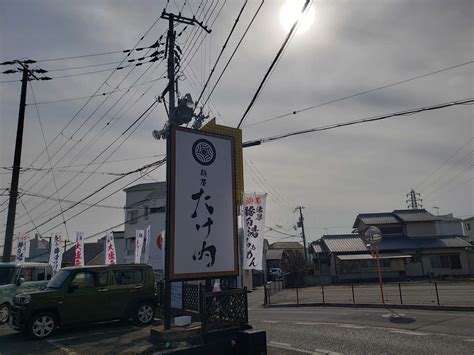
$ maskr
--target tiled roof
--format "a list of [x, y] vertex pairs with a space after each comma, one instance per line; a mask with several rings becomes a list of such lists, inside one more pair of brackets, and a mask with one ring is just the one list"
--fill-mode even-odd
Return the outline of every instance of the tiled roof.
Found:
[[330, 252], [334, 253], [351, 252], [363, 251], [367, 251], [367, 248], [365, 244], [359, 236], [351, 234], [347, 235], [326, 235], [321, 238], [324, 243]]
[[302, 249], [304, 248], [302, 244], [298, 242], [275, 242], [270, 245], [270, 249]]
[[406, 210], [395, 210], [394, 209], [393, 214], [400, 219], [405, 222], [419, 222], [436, 221], [437, 217], [433, 215], [424, 209], [408, 209]]
[[267, 253], [266, 254], [266, 259], [269, 260], [280, 260], [282, 256], [284, 250], [282, 249], [268, 249]]
[[360, 214], [358, 215], [355, 223], [354, 224], [354, 228], [358, 227], [357, 226], [357, 220], [360, 219], [364, 224], [369, 225], [392, 224], [398, 224], [401, 222], [392, 214], [394, 213], [363, 213], [365, 214]]
[[313, 250], [313, 252], [317, 254], [319, 253], [323, 253], [323, 251], [320, 243], [312, 243], [311, 246]]
[[[402, 236], [404, 237], [385, 237], [378, 246], [381, 251], [390, 250], [419, 249], [461, 248], [471, 246], [471, 244], [460, 236], [451, 236], [431, 237], [415, 238]], [[351, 234], [349, 235], [327, 235], [322, 237], [322, 240], [330, 252], [335, 253], [345, 253], [366, 252], [367, 248], [364, 242], [359, 236]]]
[[465, 240], [459, 236], [442, 236], [440, 237], [428, 237], [418, 238], [406, 237], [384, 238], [380, 244], [379, 247], [380, 250], [389, 250], [412, 249], [427, 249], [450, 248], [460, 248], [470, 246], [470, 243]]
[[462, 221], [462, 219], [454, 217], [453, 216], [452, 214], [447, 214], [449, 215], [440, 215], [436, 216], [437, 219], [441, 221], [445, 221], [460, 222]]

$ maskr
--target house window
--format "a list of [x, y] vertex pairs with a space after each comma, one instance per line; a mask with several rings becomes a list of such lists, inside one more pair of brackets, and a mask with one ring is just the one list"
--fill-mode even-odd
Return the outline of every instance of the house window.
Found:
[[159, 213], [163, 213], [165, 212], [165, 208], [163, 205], [162, 207], [150, 208], [150, 214]]
[[127, 213], [127, 222], [131, 224], [137, 223], [138, 215], [138, 211], [136, 210], [132, 210]]
[[466, 230], [468, 231], [472, 230], [471, 229], [470, 223], [466, 223], [465, 226]]
[[143, 216], [146, 221], [148, 218], [149, 212], [149, 208], [148, 206], [144, 206], [144, 211]]
[[432, 268], [437, 269], [435, 268], [442, 269], [461, 269], [462, 267], [459, 255], [431, 255], [430, 258]]

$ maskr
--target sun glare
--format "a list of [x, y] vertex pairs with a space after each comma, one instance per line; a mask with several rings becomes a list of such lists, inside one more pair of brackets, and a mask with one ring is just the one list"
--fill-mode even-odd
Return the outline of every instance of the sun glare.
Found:
[[[305, 2], [305, 0], [287, 0], [280, 10], [280, 22], [283, 28], [287, 31], [289, 31], [293, 25], [298, 19]], [[302, 34], [306, 32], [311, 26], [314, 21], [314, 11], [311, 6], [302, 17], [299, 24], [296, 34]]]

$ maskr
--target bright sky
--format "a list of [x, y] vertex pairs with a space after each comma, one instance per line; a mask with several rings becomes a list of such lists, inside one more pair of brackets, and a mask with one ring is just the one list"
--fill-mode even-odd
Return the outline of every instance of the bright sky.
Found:
[[[468, 62], [473, 60], [473, 1], [401, 0], [386, 1], [314, 0], [311, 6], [312, 24], [293, 38], [243, 125], [244, 141], [337, 123], [473, 97], [473, 63], [401, 84], [325, 105], [293, 115], [260, 123], [271, 118]], [[412, 188], [421, 193], [424, 207], [434, 213], [453, 213], [458, 217], [473, 216], [473, 105], [462, 106], [293, 137], [244, 150], [246, 192], [268, 192], [267, 226], [294, 233], [295, 206], [303, 205], [308, 239], [314, 240], [327, 233], [348, 233], [357, 213], [389, 211], [406, 207], [406, 195]], [[162, 103], [141, 123], [122, 136], [123, 131], [136, 120], [164, 89], [166, 63], [159, 61], [134, 68], [112, 71], [124, 57], [124, 52], [105, 55], [40, 62], [32, 66], [46, 69], [54, 80], [34, 82], [28, 88], [22, 166], [44, 170], [26, 170], [21, 174], [20, 187], [25, 193], [18, 204], [15, 234], [37, 229], [44, 237], [56, 231], [66, 235], [62, 217], [49, 218], [117, 177], [113, 175], [130, 171], [157, 160], [165, 151], [164, 142], [152, 139], [151, 130], [163, 128], [165, 113]], [[131, 49], [159, 17], [167, 2], [154, 0], [60, 1], [5, 0], [0, 3], [0, 61], [22, 58], [42, 60]], [[283, 1], [266, 1], [205, 109], [221, 124], [236, 126], [288, 32], [281, 23]], [[178, 42], [184, 53], [179, 91], [197, 98], [244, 1], [178, 0], [169, 2], [167, 10], [200, 19], [212, 29], [211, 36], [197, 28], [177, 26]], [[79, 205], [64, 213], [68, 234], [73, 239], [76, 231], [83, 231], [87, 237], [123, 222], [125, 195], [121, 190], [128, 184], [163, 180], [165, 171], [164, 167], [147, 174], [134, 174], [113, 184], [85, 202], [101, 204], [82, 212], [89, 205]], [[7, 199], [5, 189], [9, 187], [19, 103], [20, 81], [0, 84], [0, 212], [0, 246], [4, 239]], [[260, 4], [260, 0], [249, 0], [210, 83], [211, 88]], [[151, 29], [137, 47], [152, 45], [166, 30], [167, 22], [161, 18]], [[85, 97], [115, 91], [112, 95], [49, 103], [45, 102]], [[19, 73], [1, 76], [0, 81], [21, 79]], [[267, 235], [273, 241], [284, 236], [270, 231]], [[54, 171], [54, 178], [49, 170], [48, 154]], [[39, 156], [47, 142], [49, 151]], [[146, 50], [133, 55], [138, 59]], [[95, 72], [78, 76], [68, 75]]]

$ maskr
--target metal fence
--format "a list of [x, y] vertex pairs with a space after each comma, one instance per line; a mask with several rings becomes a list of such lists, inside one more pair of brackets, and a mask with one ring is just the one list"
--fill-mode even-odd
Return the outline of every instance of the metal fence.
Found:
[[248, 326], [248, 315], [247, 292], [246, 288], [243, 289], [237, 289], [218, 292], [210, 292], [202, 293], [203, 300], [202, 304], [201, 319], [202, 332], [206, 333]]
[[474, 307], [474, 282], [439, 282], [423, 282], [387, 283], [383, 285], [384, 291], [384, 299], [382, 303], [380, 288], [378, 284], [358, 284], [306, 287], [284, 288], [278, 292], [276, 286], [265, 286], [265, 304], [352, 304], [356, 305], [367, 304], [412, 305], [457, 306], [461, 306]]
[[270, 304], [272, 296], [285, 289], [286, 288], [286, 284], [284, 279], [280, 280], [267, 282], [264, 286], [264, 304]]

